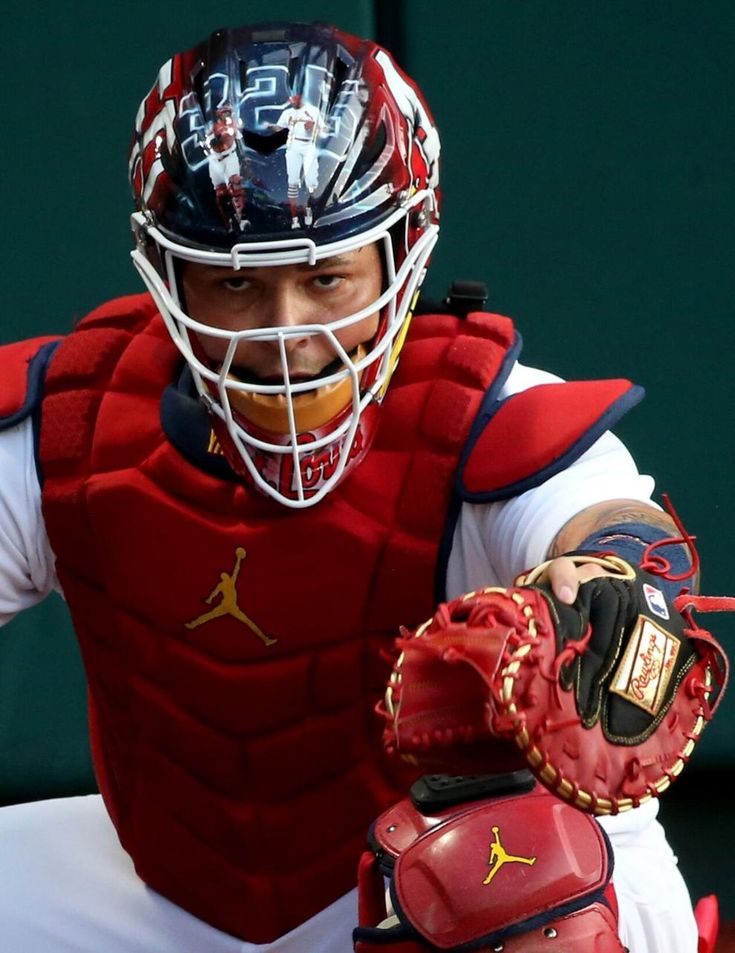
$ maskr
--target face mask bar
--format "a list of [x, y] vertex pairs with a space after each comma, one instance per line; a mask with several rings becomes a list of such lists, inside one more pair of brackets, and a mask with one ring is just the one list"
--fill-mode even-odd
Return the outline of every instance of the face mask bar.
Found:
[[[231, 252], [209, 252], [173, 243], [139, 213], [133, 214], [133, 227], [138, 239], [132, 259], [155, 301], [174, 342], [190, 366], [198, 392], [212, 414], [220, 418], [255, 484], [266, 494], [291, 507], [300, 508], [316, 504], [338, 482], [347, 463], [363, 410], [384, 388], [395, 364], [393, 348], [425, 273], [425, 265], [437, 238], [438, 226], [430, 224], [419, 237], [396, 272], [390, 228], [410, 212], [405, 206], [376, 228], [351, 238], [319, 247], [306, 238], [234, 246]], [[387, 287], [378, 299], [361, 310], [324, 325], [306, 325], [293, 328], [262, 328], [233, 332], [198, 322], [182, 310], [178, 292], [175, 259], [235, 268], [310, 263], [359, 248], [371, 242], [383, 243]], [[307, 444], [300, 444], [293, 399], [347, 379], [350, 383], [351, 400], [329, 430]], [[282, 444], [266, 440], [244, 429], [231, 407], [231, 392], [283, 396], [288, 416], [288, 431]], [[324, 335], [343, 367], [325, 376], [309, 381], [291, 381], [286, 344], [290, 336]], [[283, 384], [254, 384], [240, 381], [230, 373], [239, 344], [248, 341], [277, 341], [283, 373]], [[384, 329], [365, 355], [353, 360], [338, 341], [335, 333], [378, 312], [383, 312]], [[277, 455], [291, 454], [296, 499], [285, 495], [259, 472], [253, 460], [253, 452]], [[339, 461], [330, 477], [314, 492], [307, 493], [303, 485], [301, 464], [321, 449], [339, 442]], [[189, 333], [228, 340], [228, 349], [223, 363], [216, 371], [198, 358]], [[166, 282], [142, 250], [145, 235], [158, 244], [168, 281]], [[381, 362], [370, 388], [361, 393], [360, 381], [366, 369], [377, 362]], [[434, 197], [425, 191], [414, 196], [408, 209]]]

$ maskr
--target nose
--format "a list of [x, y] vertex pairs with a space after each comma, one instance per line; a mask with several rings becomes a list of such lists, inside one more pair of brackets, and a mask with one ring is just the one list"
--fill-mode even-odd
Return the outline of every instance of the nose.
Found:
[[274, 328], [286, 328], [295, 327], [306, 322], [307, 318], [304, 306], [296, 289], [286, 282], [278, 282], [272, 284], [264, 290], [262, 297], [263, 314], [262, 319], [263, 326]]
[[[313, 321], [313, 314], [308, 300], [291, 284], [278, 282], [267, 288], [262, 297], [262, 313], [258, 322], [265, 328], [293, 331]], [[285, 350], [290, 351], [306, 342], [307, 337], [294, 332], [284, 336]], [[273, 347], [279, 348], [278, 339], [266, 342]]]

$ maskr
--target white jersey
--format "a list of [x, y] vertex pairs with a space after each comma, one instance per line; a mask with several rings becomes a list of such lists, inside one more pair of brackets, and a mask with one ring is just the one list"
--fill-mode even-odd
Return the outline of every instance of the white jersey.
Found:
[[[0, 809], [0, 918], [4, 943], [19, 953], [46, 953], [51, 935], [55, 953], [179, 953], [301, 953], [305, 950], [338, 953], [351, 949], [351, 931], [357, 920], [355, 890], [273, 944], [255, 945], [237, 940], [196, 919], [144, 886], [135, 874], [97, 795]], [[447, 570], [448, 598], [484, 585], [508, 585], [519, 572], [544, 560], [554, 536], [568, 520], [585, 507], [619, 497], [649, 503], [654, 481], [639, 473], [629, 453], [616, 437], [607, 432], [575, 463], [540, 486], [507, 501], [485, 504], [463, 504], [456, 527]], [[657, 818], [658, 803], [648, 803], [638, 810], [600, 821], [611, 838], [615, 854], [614, 881], [619, 902], [621, 938], [632, 953], [696, 953], [697, 939], [688, 894]], [[31, 423], [27, 421], [0, 435], [0, 624], [59, 588], [53, 556], [42, 518]], [[500, 394], [501, 398], [536, 384], [559, 380], [550, 374], [516, 364]]]
[[318, 112], [311, 106], [302, 106], [298, 108], [290, 107], [282, 112], [277, 121], [276, 125], [283, 128], [288, 128], [289, 132], [286, 144], [287, 148], [298, 145], [305, 146], [315, 142], [318, 133], [319, 117]]

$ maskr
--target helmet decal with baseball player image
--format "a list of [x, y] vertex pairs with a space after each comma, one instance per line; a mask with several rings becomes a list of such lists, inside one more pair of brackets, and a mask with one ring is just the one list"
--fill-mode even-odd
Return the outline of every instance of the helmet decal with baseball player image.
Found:
[[229, 230], [244, 230], [248, 223], [244, 215], [244, 195], [243, 174], [246, 162], [238, 154], [237, 144], [243, 135], [234, 119], [232, 106], [226, 99], [215, 111], [216, 117], [203, 141], [207, 154], [209, 174], [214, 188], [218, 211]]
[[[318, 503], [364, 456], [376, 431], [377, 411], [397, 362], [438, 230], [438, 135], [419, 91], [381, 47], [320, 24], [265, 24], [215, 33], [206, 42], [167, 61], [139, 110], [128, 164], [137, 208], [131, 219], [135, 241], [132, 258], [189, 367], [197, 393], [211, 412], [214, 430], [232, 470], [269, 496], [295, 509]], [[253, 269], [292, 266], [316, 269], [373, 244], [381, 273], [373, 296], [319, 320], [286, 320], [238, 329], [194, 315], [183, 286], [186, 269], [220, 267], [247, 279]], [[239, 356], [252, 346], [268, 346], [279, 355], [279, 371], [264, 378], [243, 371]], [[316, 373], [303, 374], [291, 357], [305, 340], [318, 346], [328, 357]], [[370, 333], [355, 341], [356, 329], [370, 326]]]

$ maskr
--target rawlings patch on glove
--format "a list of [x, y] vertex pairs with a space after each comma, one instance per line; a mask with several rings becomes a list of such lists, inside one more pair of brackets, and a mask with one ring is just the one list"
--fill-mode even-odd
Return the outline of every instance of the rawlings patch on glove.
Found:
[[512, 740], [540, 781], [558, 796], [593, 814], [616, 814], [661, 794], [682, 770], [725, 688], [728, 662], [716, 640], [692, 621], [691, 609], [732, 609], [733, 601], [682, 595], [669, 603], [654, 577], [614, 555], [571, 554], [577, 565], [594, 561], [606, 574], [583, 583], [574, 606], [563, 605], [540, 580], [546, 563], [518, 581], [513, 588], [487, 588], [440, 606], [435, 616], [413, 633], [403, 632], [398, 644], [399, 653], [386, 694], [386, 746], [433, 769], [484, 772], [497, 769], [498, 739]]

